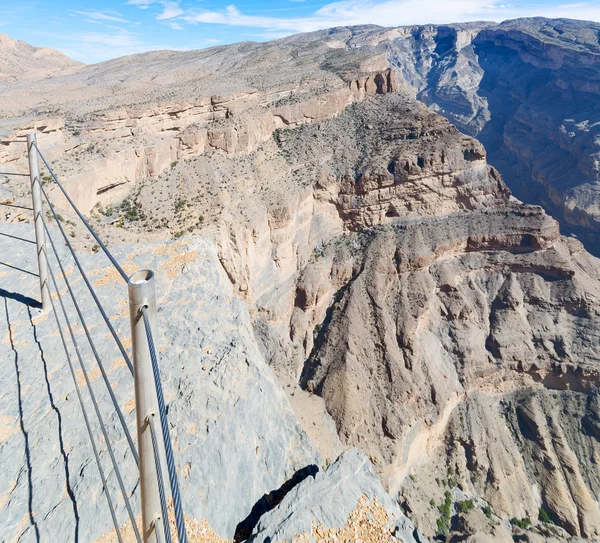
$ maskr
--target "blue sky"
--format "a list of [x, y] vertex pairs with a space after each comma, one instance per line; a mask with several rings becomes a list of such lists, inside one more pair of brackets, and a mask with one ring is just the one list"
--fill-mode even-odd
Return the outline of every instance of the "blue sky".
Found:
[[227, 2], [212, 0], [20, 0], [0, 0], [0, 32], [35, 45], [57, 48], [73, 58], [89, 64], [125, 55], [159, 49], [185, 50], [203, 48], [245, 40], [264, 41], [296, 33], [343, 25], [370, 23], [388, 26], [411, 24], [455, 22], [471, 20], [501, 20], [525, 16], [565, 17], [600, 21], [600, 0], [577, 2], [550, 0], [516, 0], [507, 2], [490, 0], [341, 0], [333, 2], [324, 0], [234, 0]]

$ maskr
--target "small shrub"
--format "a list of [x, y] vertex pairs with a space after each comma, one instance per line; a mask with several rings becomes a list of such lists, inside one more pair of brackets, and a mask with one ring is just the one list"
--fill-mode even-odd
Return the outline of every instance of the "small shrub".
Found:
[[544, 507], [540, 507], [539, 512], [539, 517], [538, 517], [540, 522], [548, 524], [554, 524], [552, 520], [550, 518], [548, 514], [543, 508]]
[[445, 523], [442, 517], [441, 517], [437, 519], [437, 528], [438, 534], [442, 536], [446, 536], [448, 533], [449, 528], [448, 527]]
[[465, 513], [471, 510], [475, 507], [474, 503], [472, 499], [468, 499], [468, 500], [459, 501], [458, 506], [461, 513]]
[[513, 518], [509, 522], [514, 526], [516, 526], [523, 529], [527, 529], [531, 524], [532, 522], [530, 518], [529, 517], [525, 517], [521, 519]]
[[100, 247], [98, 244], [94, 244], [91, 249], [93, 251], [91, 252], [97, 253], [99, 251]]
[[450, 526], [452, 503], [452, 497], [450, 492], [446, 490], [444, 502], [439, 506], [439, 510], [441, 514], [437, 520], [437, 524], [438, 534], [445, 537], [448, 534]]
[[487, 507], [484, 507], [483, 511], [487, 518], [488, 517], [490, 519], [492, 518], [492, 514], [493, 514], [492, 510], [489, 506], [485, 506]]
[[125, 216], [128, 220], [133, 221], [134, 221], [138, 220], [139, 216], [138, 211], [136, 207], [132, 207], [126, 211]]

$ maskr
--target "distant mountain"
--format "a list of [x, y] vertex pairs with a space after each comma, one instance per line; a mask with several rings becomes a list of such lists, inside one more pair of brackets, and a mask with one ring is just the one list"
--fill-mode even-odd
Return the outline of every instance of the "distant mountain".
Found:
[[72, 73], [82, 68], [84, 64], [73, 60], [57, 50], [32, 46], [23, 41], [15, 40], [4, 34], [0, 34], [0, 82], [20, 80], [31, 80], [42, 79], [47, 77]]

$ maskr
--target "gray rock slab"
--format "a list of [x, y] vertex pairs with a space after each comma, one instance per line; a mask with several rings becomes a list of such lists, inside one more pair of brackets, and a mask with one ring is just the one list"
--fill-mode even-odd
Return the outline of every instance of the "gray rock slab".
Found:
[[314, 541], [311, 531], [313, 524], [320, 524], [326, 528], [343, 528], [347, 522], [349, 515], [357, 506], [359, 501], [363, 495], [369, 499], [376, 498], [386, 510], [395, 529], [394, 534], [397, 538], [405, 543], [416, 543], [424, 540], [416, 534], [414, 526], [401, 512], [398, 504], [382, 487], [379, 477], [374, 473], [370, 460], [356, 449], [350, 449], [341, 454], [336, 461], [325, 470], [307, 478], [289, 492], [278, 506], [261, 517], [250, 539], [251, 543], [272, 543], [292, 540], [294, 536], [305, 533]]
[[[198, 520], [205, 519], [220, 536], [231, 540], [238, 524], [264, 494], [278, 488], [298, 470], [321, 461], [297, 421], [284, 394], [256, 346], [246, 305], [235, 297], [211, 242], [198, 239], [115, 249], [114, 255], [128, 273], [148, 267], [156, 272], [158, 311], [158, 336], [156, 340], [185, 514]], [[113, 528], [54, 317], [41, 315], [35, 306], [39, 296], [34, 244], [31, 224], [3, 224], [0, 239], [0, 480], [0, 541], [92, 541]], [[135, 441], [135, 414], [133, 379], [57, 233], [53, 230], [54, 239], [115, 395]], [[135, 514], [140, 515], [138, 473], [107, 392], [53, 257], [49, 258], [60, 287], [94, 390]], [[128, 349], [129, 328], [126, 285], [101, 253], [81, 256], [81, 262], [115, 328]], [[119, 521], [126, 522], [126, 512], [80, 369], [75, 374], [88, 413]], [[76, 369], [80, 367], [70, 345]]]

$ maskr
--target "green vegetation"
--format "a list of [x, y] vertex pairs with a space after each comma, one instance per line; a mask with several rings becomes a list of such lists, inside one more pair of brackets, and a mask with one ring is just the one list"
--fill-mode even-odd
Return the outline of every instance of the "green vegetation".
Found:
[[449, 533], [451, 516], [452, 504], [452, 497], [450, 492], [446, 490], [444, 502], [439, 506], [439, 510], [441, 514], [437, 520], [437, 524], [438, 534], [445, 537]]
[[513, 518], [509, 522], [514, 526], [516, 526], [523, 529], [527, 529], [531, 525], [532, 521], [529, 517], [525, 517], [521, 519]]
[[469, 500], [465, 500], [458, 502], [458, 507], [461, 513], [465, 513], [473, 509], [474, 509], [475, 505], [472, 499], [467, 499]]
[[488, 517], [490, 519], [492, 518], [492, 514], [493, 514], [492, 510], [489, 506], [485, 506], [487, 507], [484, 507], [483, 511], [487, 518]]
[[120, 205], [120, 210], [124, 217], [130, 221], [144, 220], [146, 217], [144, 213], [139, 211], [137, 206], [131, 202], [130, 198], [125, 198]]
[[550, 518], [548, 514], [544, 509], [545, 508], [541, 507], [539, 509], [539, 515], [538, 517], [540, 522], [548, 524], [554, 524], [554, 523]]
[[100, 247], [98, 244], [94, 244], [91, 249], [93, 251], [91, 252], [97, 253], [99, 251]]

